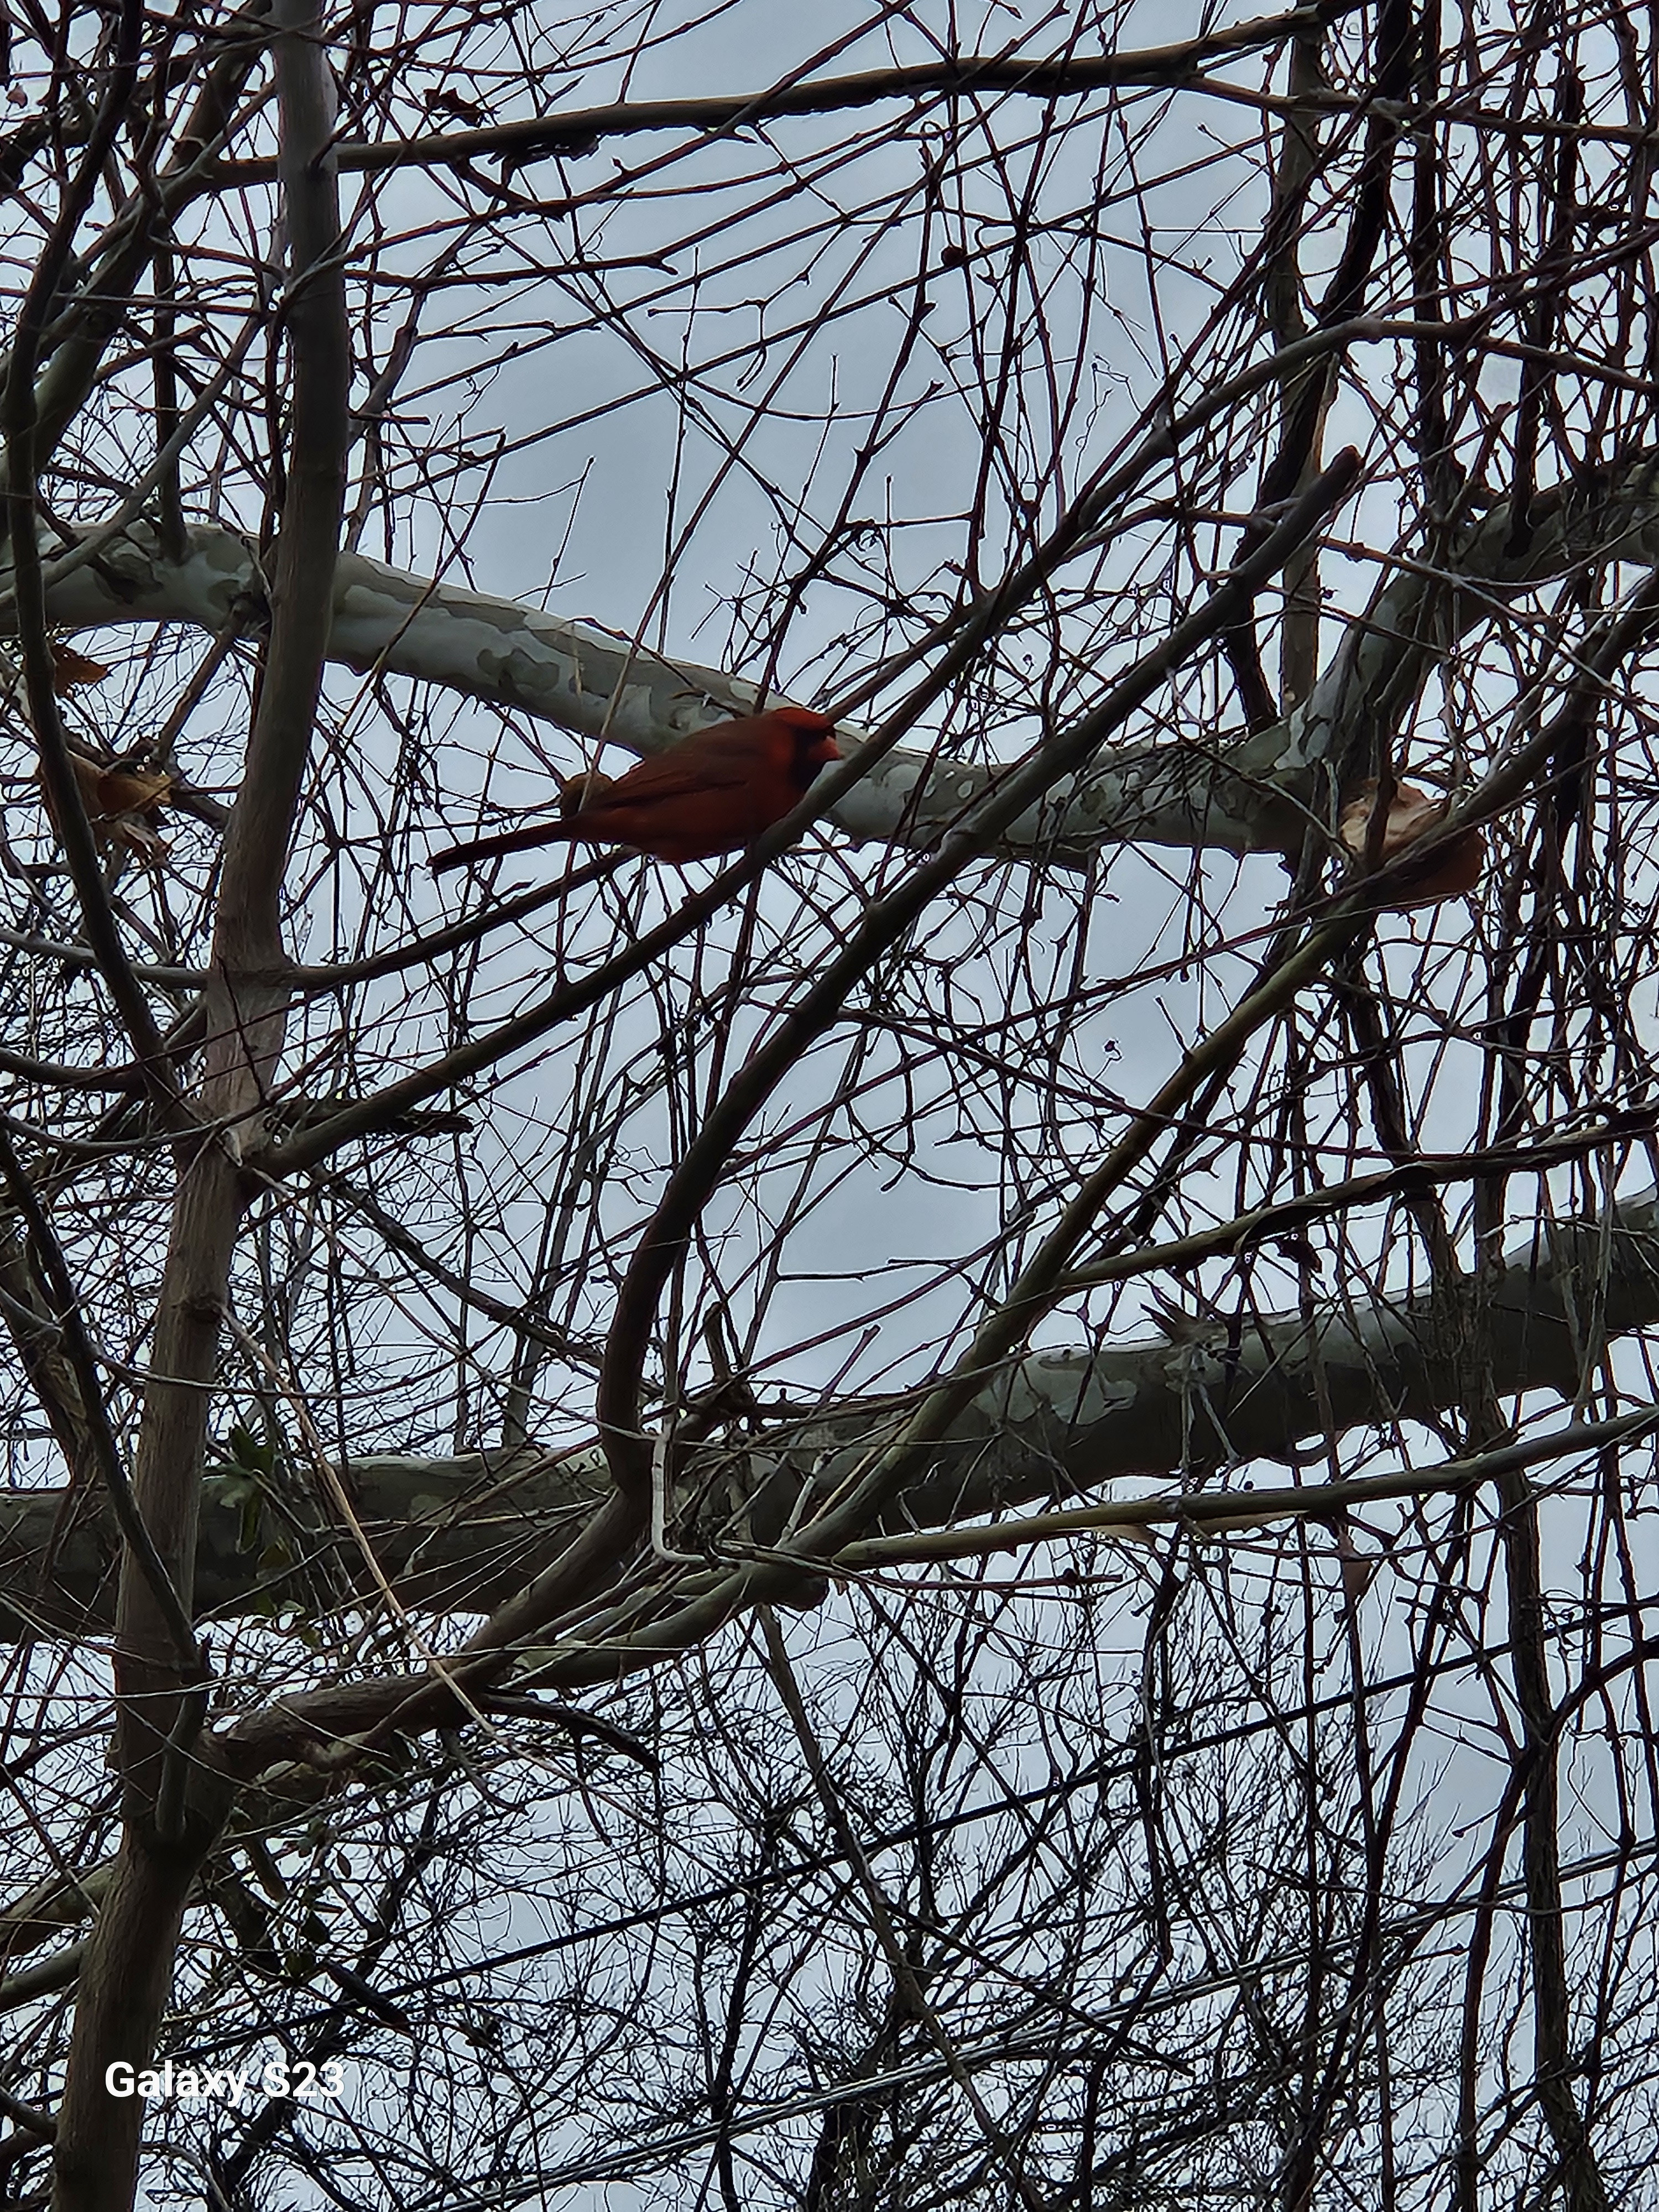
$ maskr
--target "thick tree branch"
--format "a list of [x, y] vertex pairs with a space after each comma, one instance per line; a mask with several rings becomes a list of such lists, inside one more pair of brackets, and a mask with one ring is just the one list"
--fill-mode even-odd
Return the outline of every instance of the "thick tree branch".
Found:
[[[1224, 1328], [1035, 1354], [1011, 1364], [953, 1424], [926, 1474], [878, 1518], [884, 1529], [950, 1528], [992, 1511], [1087, 1495], [1124, 1476], [1261, 1460], [1295, 1461], [1322, 1387], [1338, 1429], [1430, 1419], [1442, 1408], [1443, 1382], [1424, 1345], [1428, 1301], [1355, 1309], [1348, 1300], [1315, 1314], [1261, 1318], [1237, 1345]], [[606, 1488], [603, 1454], [591, 1446], [553, 1452], [483, 1450], [442, 1459], [398, 1454], [359, 1455], [343, 1469], [386, 1575], [410, 1608], [477, 1613], [501, 1606], [561, 1555]], [[1576, 1324], [1605, 1285], [1607, 1336], [1627, 1335], [1659, 1322], [1659, 1191], [1618, 1206], [1605, 1243], [1598, 1223], [1559, 1224], [1508, 1261], [1492, 1293], [1496, 1389], [1509, 1393], [1547, 1389], [1571, 1401], [1589, 1355]], [[208, 1499], [196, 1559], [201, 1609], [228, 1614], [289, 1606], [315, 1613], [343, 1586], [373, 1594], [345, 1530], [266, 1515], [252, 1526], [240, 1492]], [[0, 1636], [69, 1634], [109, 1624], [112, 1530], [97, 1522], [76, 1524], [52, 1548], [64, 1492], [0, 1492]], [[706, 1453], [720, 1459], [743, 1498], [746, 1537], [769, 1547], [789, 1521], [803, 1490], [827, 1498], [847, 1455], [882, 1434], [900, 1408], [881, 1400], [850, 1402]], [[1320, 1210], [1310, 1199], [1089, 1269], [1079, 1282], [1124, 1279], [1304, 1232]], [[1389, 1201], [1408, 1180], [1395, 1170], [1329, 1193], [1330, 1212]], [[1418, 1178], [1515, 1171], [1507, 1154], [1413, 1168]], [[280, 1540], [289, 1563], [275, 1569], [259, 1557]], [[729, 1508], [693, 1536], [715, 1541]], [[1534, 1170], [1565, 1154], [1534, 1156]]]
[[[620, 103], [410, 140], [343, 143], [337, 151], [341, 172], [378, 174], [397, 167], [457, 166], [497, 155], [516, 167], [538, 160], [590, 154], [605, 138], [673, 129], [721, 135], [786, 117], [843, 112], [890, 100], [1006, 92], [1046, 100], [1116, 86], [1180, 86], [1206, 62], [1261, 49], [1357, 11], [1360, 0], [1323, 0], [1323, 3], [1260, 19], [1161, 47], [1053, 60], [965, 55], [908, 67], [894, 67], [820, 82], [792, 82], [760, 93]], [[213, 182], [236, 187], [272, 180], [275, 163], [252, 160], [221, 164]]]
[[[1282, 721], [1254, 736], [1186, 745], [1137, 742], [1105, 752], [1069, 785], [1002, 831], [1000, 849], [1077, 866], [1103, 846], [1129, 842], [1277, 853], [1297, 848], [1311, 808], [1326, 813], [1329, 781], [1369, 755], [1377, 730], [1394, 727], [1455, 644], [1514, 597], [1589, 558], [1659, 562], [1659, 453], [1646, 452], [1596, 478], [1540, 495], [1531, 506], [1531, 544], [1512, 555], [1508, 507], [1497, 507], [1466, 531], [1439, 568], [1402, 562], [1386, 577], [1310, 697]], [[589, 741], [599, 737], [643, 755], [662, 750], [695, 728], [761, 704], [756, 687], [714, 667], [665, 659], [596, 629], [352, 555], [338, 560], [328, 657], [351, 668], [404, 676], [537, 716]], [[136, 527], [100, 558], [47, 587], [49, 617], [65, 626], [179, 621], [217, 632], [262, 588], [248, 546], [228, 532], [193, 530], [183, 562], [169, 562], [156, 533]], [[991, 769], [897, 749], [836, 804], [832, 818], [850, 836], [930, 848], [989, 785]], [[1303, 348], [1286, 348], [1257, 374], [1261, 381], [1302, 357]]]
[[[1029, 1354], [1011, 1364], [958, 1413], [915, 1482], [885, 1507], [875, 1525], [896, 1531], [947, 1524], [1093, 1490], [1114, 1477], [1299, 1457], [1326, 1406], [1334, 1431], [1430, 1419], [1444, 1404], [1445, 1368], [1432, 1354], [1432, 1299], [1392, 1304], [1341, 1299], [1316, 1313], [1261, 1319], [1238, 1338], [1222, 1328], [1138, 1345]], [[814, 1498], [827, 1502], [904, 1421], [908, 1402], [863, 1404], [772, 1438], [770, 1474], [755, 1493], [742, 1530], [726, 1532], [726, 1556], [740, 1559], [747, 1543], [754, 1565], [712, 1571], [676, 1589], [677, 1605], [638, 1632], [610, 1638], [599, 1632], [532, 1654], [537, 1683], [574, 1687], [671, 1659], [757, 1599], [821, 1595], [775, 1544]], [[1583, 1341], [1577, 1317], [1599, 1293], [1608, 1338], [1650, 1326], [1659, 1316], [1659, 1191], [1618, 1205], [1607, 1220], [1544, 1224], [1495, 1279], [1487, 1319], [1493, 1389], [1506, 1394], [1549, 1388], [1571, 1402], [1599, 1354]], [[422, 1725], [439, 1717], [429, 1678], [412, 1675], [322, 1688], [234, 1723], [222, 1740], [222, 1755], [235, 1772], [250, 1773], [374, 1730], [419, 1701]]]

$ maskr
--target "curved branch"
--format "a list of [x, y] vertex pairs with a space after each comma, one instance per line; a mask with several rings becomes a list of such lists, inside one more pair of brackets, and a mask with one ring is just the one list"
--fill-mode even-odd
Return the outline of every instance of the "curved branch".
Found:
[[[1295, 849], [1328, 775], [1369, 752], [1375, 731], [1397, 723], [1453, 645], [1512, 598], [1589, 558], [1659, 561], [1659, 451], [1644, 451], [1596, 478], [1537, 496], [1530, 510], [1531, 544], [1513, 555], [1508, 507], [1496, 507], [1470, 528], [1443, 568], [1401, 560], [1386, 577], [1310, 698], [1282, 721], [1255, 735], [1204, 745], [1136, 742], [1101, 754], [1046, 804], [1003, 829], [999, 850], [1075, 866], [1105, 845], [1129, 842], [1275, 854]], [[591, 626], [398, 569], [356, 554], [337, 560], [328, 658], [356, 671], [400, 675], [539, 718], [585, 739], [604, 738], [642, 755], [659, 751], [701, 726], [776, 701], [726, 671], [659, 656]], [[136, 526], [93, 564], [80, 565], [46, 591], [49, 619], [68, 628], [177, 621], [216, 633], [264, 589], [248, 544], [226, 530], [192, 529], [182, 560], [170, 560], [157, 532]], [[837, 803], [832, 818], [850, 836], [927, 848], [986, 791], [995, 770], [896, 749]], [[1310, 357], [1303, 343], [1250, 373], [1258, 384]], [[1309, 342], [1315, 349], [1352, 337], [1346, 325]]]

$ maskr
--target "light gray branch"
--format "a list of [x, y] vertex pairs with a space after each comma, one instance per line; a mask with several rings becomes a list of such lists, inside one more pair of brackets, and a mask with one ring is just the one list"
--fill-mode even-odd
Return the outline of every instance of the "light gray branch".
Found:
[[[1180, 1482], [1260, 1461], [1293, 1462], [1316, 1437], [1316, 1408], [1322, 1386], [1337, 1430], [1428, 1420], [1456, 1394], [1428, 1352], [1427, 1304], [1331, 1302], [1308, 1324], [1294, 1315], [1259, 1321], [1234, 1345], [1218, 1330], [1028, 1354], [980, 1395], [883, 1524], [888, 1531], [944, 1527], [1031, 1504], [1095, 1497], [1125, 1476], [1166, 1475]], [[440, 1613], [488, 1613], [557, 1556], [607, 1489], [602, 1453], [588, 1451], [362, 1455], [343, 1469], [381, 1566], [408, 1607]], [[1498, 1393], [1548, 1389], [1571, 1402], [1608, 1340], [1659, 1324], [1659, 1192], [1621, 1203], [1606, 1219], [1547, 1226], [1494, 1277], [1485, 1316]], [[689, 1471], [712, 1498], [696, 1541], [771, 1547], [902, 1416], [893, 1401], [863, 1401]], [[375, 1587], [345, 1530], [245, 1514], [246, 1492], [222, 1492], [204, 1507], [196, 1578], [201, 1605], [231, 1615], [293, 1606], [311, 1613], [347, 1592], [372, 1597]], [[0, 1636], [81, 1632], [109, 1620], [111, 1531], [85, 1515], [58, 1531], [64, 1492], [0, 1492]]]
[[[1003, 848], [1075, 864], [1102, 846], [1126, 842], [1277, 853], [1297, 848], [1310, 808], [1328, 814], [1328, 770], [1340, 776], [1380, 726], [1395, 726], [1442, 659], [1475, 627], [1517, 594], [1589, 560], [1659, 561], [1659, 454], [1632, 457], [1606, 480], [1547, 495], [1534, 503], [1527, 550], [1510, 554], [1508, 507], [1496, 508], [1468, 531], [1441, 568], [1404, 562], [1388, 574], [1310, 698], [1283, 722], [1243, 739], [1195, 732], [1194, 743], [1139, 742], [1112, 749], [1052, 803], [1012, 825]], [[405, 676], [538, 718], [591, 743], [602, 736], [641, 755], [658, 751], [701, 726], [763, 704], [754, 685], [716, 668], [663, 659], [597, 629], [352, 555], [338, 560], [329, 658], [354, 670]], [[264, 597], [264, 584], [248, 545], [226, 530], [192, 530], [183, 560], [170, 562], [155, 532], [140, 526], [47, 586], [51, 619], [69, 629], [124, 623], [185, 623], [214, 632]], [[902, 750], [891, 753], [835, 810], [839, 827], [857, 838], [926, 847], [991, 781], [989, 769]]]

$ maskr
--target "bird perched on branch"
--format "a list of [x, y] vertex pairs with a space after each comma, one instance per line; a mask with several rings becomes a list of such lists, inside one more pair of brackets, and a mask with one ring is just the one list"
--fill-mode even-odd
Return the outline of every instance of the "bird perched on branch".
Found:
[[[101, 763], [71, 749], [68, 757], [94, 839], [100, 849], [114, 844], [152, 860], [165, 856], [169, 848], [158, 833], [163, 808], [173, 795], [176, 779], [169, 773], [131, 760]], [[57, 816], [49, 790], [42, 779], [40, 793], [49, 816], [57, 828]]]
[[[159, 834], [162, 808], [173, 799], [178, 780], [172, 772], [154, 767], [142, 752], [114, 761], [100, 760], [70, 745], [67, 754], [83, 808], [100, 849], [116, 845], [152, 860], [165, 856], [168, 848]], [[81, 653], [59, 637], [50, 641], [54, 690], [60, 698], [102, 682], [112, 673], [108, 665]], [[42, 800], [55, 829], [59, 827], [49, 787], [43, 774], [40, 779]]]
[[[1480, 829], [1470, 828], [1414, 869], [1408, 861], [1401, 872], [1400, 889], [1387, 901], [1391, 910], [1404, 911], [1465, 894], [1479, 884], [1486, 864], [1486, 842]], [[1448, 803], [1406, 782], [1397, 782], [1382, 831], [1380, 864], [1385, 867], [1400, 860], [1408, 848], [1433, 830], [1447, 814]], [[1368, 780], [1343, 810], [1337, 828], [1341, 846], [1356, 860], [1364, 859], [1378, 793], [1377, 782]]]
[[732, 852], [752, 842], [793, 810], [825, 764], [840, 758], [830, 719], [809, 709], [787, 706], [702, 729], [614, 780], [591, 774], [572, 779], [562, 787], [561, 818], [450, 848], [433, 860], [434, 872], [559, 841], [624, 846], [676, 865]]

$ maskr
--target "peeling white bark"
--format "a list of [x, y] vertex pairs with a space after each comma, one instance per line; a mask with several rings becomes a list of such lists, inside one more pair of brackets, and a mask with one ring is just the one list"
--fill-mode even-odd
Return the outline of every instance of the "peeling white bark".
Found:
[[[1296, 849], [1310, 809], [1330, 817], [1332, 772], [1340, 781], [1379, 724], [1395, 725], [1441, 657], [1505, 599], [1587, 559], [1659, 562], [1659, 455], [1641, 455], [1622, 465], [1616, 482], [1550, 495], [1535, 503], [1528, 546], [1511, 553], [1508, 508], [1495, 509], [1458, 543], [1441, 570], [1422, 562], [1392, 571], [1309, 701], [1285, 720], [1255, 736], [1197, 744], [1128, 744], [1103, 756], [1095, 770], [1010, 830], [1004, 848], [1074, 865], [1103, 845], [1129, 842], [1265, 853]], [[715, 668], [661, 659], [598, 629], [352, 555], [340, 557], [330, 658], [360, 672], [379, 671], [423, 681], [547, 720], [591, 742], [602, 735], [639, 754], [658, 751], [699, 726], [763, 704], [755, 686]], [[250, 547], [228, 531], [195, 529], [181, 562], [169, 562], [153, 532], [135, 525], [88, 560], [68, 555], [48, 595], [52, 622], [70, 629], [125, 623], [184, 623], [214, 631], [263, 601], [263, 585]], [[890, 755], [834, 811], [837, 824], [854, 838], [926, 846], [990, 781], [987, 769], [902, 750]]]
[[[1316, 1371], [1338, 1430], [1430, 1420], [1456, 1393], [1425, 1347], [1425, 1304], [1326, 1307], [1310, 1326], [1296, 1315], [1265, 1320], [1233, 1348], [1219, 1334], [1030, 1353], [981, 1396], [883, 1525], [887, 1531], [943, 1527], [1038, 1501], [1061, 1504], [1129, 1475], [1167, 1474], [1188, 1489], [1195, 1473], [1295, 1456], [1318, 1435]], [[575, 1455], [481, 1453], [434, 1460], [404, 1455], [364, 1455], [346, 1470], [381, 1564], [408, 1605], [440, 1613], [486, 1613], [551, 1561], [606, 1488], [604, 1456], [598, 1448]], [[1492, 1380], [1499, 1393], [1550, 1388], [1571, 1402], [1605, 1346], [1583, 1335], [1599, 1291], [1605, 1296], [1599, 1324], [1609, 1340], [1659, 1323], [1659, 1191], [1619, 1205], [1608, 1219], [1540, 1227], [1535, 1243], [1513, 1253], [1486, 1295]], [[111, 1531], [78, 1522], [53, 1542], [65, 1495], [58, 1491], [0, 1494], [0, 1637], [87, 1629], [106, 1618]], [[846, 1405], [772, 1455], [758, 1439], [744, 1480], [752, 1500], [746, 1533], [769, 1545], [789, 1523], [802, 1484], [831, 1489], [890, 1419], [885, 1401]], [[254, 1593], [309, 1606], [303, 1582], [258, 1574], [236, 1508], [209, 1502], [203, 1518], [197, 1585], [204, 1607], [234, 1615]], [[337, 1540], [337, 1572], [369, 1594], [374, 1587], [346, 1535]], [[50, 1556], [53, 1586], [43, 1594], [39, 1575]]]

